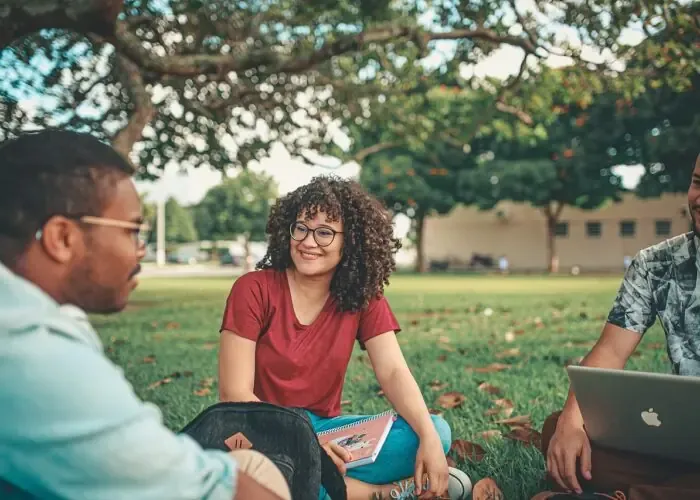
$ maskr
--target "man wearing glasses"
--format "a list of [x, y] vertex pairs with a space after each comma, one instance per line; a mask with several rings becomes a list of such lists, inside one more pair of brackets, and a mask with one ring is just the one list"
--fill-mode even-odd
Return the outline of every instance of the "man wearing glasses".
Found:
[[25, 135], [0, 145], [0, 499], [56, 498], [124, 499], [230, 499], [283, 500], [291, 496], [280, 471], [265, 457], [249, 450], [228, 453], [201, 449], [189, 436], [172, 434], [163, 424], [157, 407], [139, 400], [120, 370], [104, 356], [100, 340], [89, 323], [86, 313], [113, 313], [124, 309], [131, 291], [135, 288], [149, 228], [143, 223], [140, 200], [131, 178], [134, 169], [111, 148], [88, 135], [53, 130]]

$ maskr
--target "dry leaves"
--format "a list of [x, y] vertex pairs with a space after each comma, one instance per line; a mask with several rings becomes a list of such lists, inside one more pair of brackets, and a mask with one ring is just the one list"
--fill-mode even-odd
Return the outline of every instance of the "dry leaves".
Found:
[[472, 371], [478, 373], [490, 373], [502, 371], [509, 369], [511, 365], [500, 363], [492, 363], [484, 367], [476, 367], [478, 368], [468, 367], [465, 369], [468, 371]]
[[153, 389], [165, 384], [172, 382], [172, 378], [170, 377], [166, 377], [153, 383], [148, 386], [148, 389]]
[[149, 364], [154, 363], [155, 363], [156, 359], [156, 355], [155, 357], [154, 353], [143, 358], [143, 363]]
[[488, 431], [484, 431], [479, 434], [480, 437], [486, 440], [494, 438], [494, 437], [498, 437], [502, 436], [502, 434], [500, 430], [486, 430]]
[[351, 400], [342, 400], [340, 403], [341, 406], [344, 406], [351, 405]]
[[478, 390], [484, 392], [494, 395], [500, 395], [501, 393], [501, 389], [489, 383], [485, 382], [483, 382], [478, 386]]
[[458, 392], [453, 391], [451, 392], [447, 392], [438, 397], [437, 404], [444, 409], [451, 409], [456, 408], [462, 405], [466, 398], [463, 394]]
[[519, 426], [528, 427], [531, 425], [530, 416], [528, 415], [521, 415], [519, 416], [512, 417], [495, 421], [496, 424], [500, 424], [510, 426]]
[[466, 460], [479, 461], [483, 460], [486, 452], [480, 445], [467, 441], [459, 439], [453, 441], [451, 446], [450, 451], [455, 453], [460, 460], [464, 461]]
[[165, 327], [165, 328], [169, 330], [178, 329], [180, 328], [180, 324], [176, 322], [168, 322]]
[[490, 478], [483, 478], [474, 485], [472, 493], [472, 500], [505, 500], [505, 497], [495, 481]]
[[542, 435], [538, 431], [530, 427], [526, 427], [516, 426], [511, 429], [509, 433], [505, 434], [504, 438], [515, 440], [521, 442], [526, 446], [533, 446], [539, 449], [541, 448]]
[[513, 412], [514, 405], [512, 401], [508, 399], [498, 399], [493, 402], [497, 407], [489, 409], [485, 412], [485, 416], [492, 416], [500, 414], [507, 419]]
[[429, 387], [433, 390], [440, 391], [445, 389], [448, 385], [447, 383], [439, 381], [440, 380], [435, 379], [429, 383]]
[[442, 354], [437, 357], [437, 361], [440, 362], [445, 362], [447, 360], [447, 356], [446, 354]]
[[202, 349], [207, 350], [212, 350], [216, 348], [217, 346], [217, 344], [213, 342], [205, 342], [201, 347]]
[[194, 391], [194, 394], [198, 396], [205, 396], [211, 393], [211, 388], [214, 383], [214, 377], [208, 377], [201, 380], [199, 384], [200, 389]]
[[495, 353], [495, 358], [498, 359], [502, 359], [508, 357], [516, 357], [520, 355], [520, 348], [512, 348], [500, 352], [496, 354]]
[[646, 347], [650, 349], [655, 349], [655, 350], [663, 348], [665, 346], [663, 343], [659, 342], [651, 342], [653, 343], [649, 343]]

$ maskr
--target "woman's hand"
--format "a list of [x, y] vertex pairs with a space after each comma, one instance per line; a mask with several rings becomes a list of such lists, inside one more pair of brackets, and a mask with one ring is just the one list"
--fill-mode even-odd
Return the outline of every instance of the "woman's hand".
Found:
[[352, 460], [352, 456], [350, 452], [336, 443], [332, 442], [329, 442], [322, 445], [322, 447], [326, 452], [335, 464], [339, 470], [344, 477], [346, 473], [346, 468], [345, 463]]
[[[428, 498], [439, 497], [447, 491], [448, 487], [449, 473], [447, 461], [439, 436], [436, 433], [425, 438], [421, 438], [416, 458], [415, 475], [416, 494], [421, 498]], [[425, 488], [425, 476], [427, 476], [427, 488]]]

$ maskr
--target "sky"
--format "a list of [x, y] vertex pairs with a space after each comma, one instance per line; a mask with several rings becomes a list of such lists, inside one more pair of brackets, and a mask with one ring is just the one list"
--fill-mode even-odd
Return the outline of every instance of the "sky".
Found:
[[[181, 204], [188, 205], [196, 203], [202, 199], [207, 190], [221, 182], [222, 174], [207, 167], [191, 168], [184, 171], [175, 165], [167, 165], [161, 178], [156, 181], [138, 181], [137, 186], [140, 192], [145, 193], [148, 200], [153, 202], [174, 196]], [[282, 144], [274, 144], [269, 153], [269, 156], [259, 162], [253, 162], [247, 167], [252, 170], [263, 172], [273, 177], [278, 185], [280, 194], [285, 194], [310, 181], [314, 176], [331, 173], [346, 178], [356, 177], [359, 172], [359, 166], [355, 163], [342, 164], [335, 168], [324, 166], [311, 166], [292, 158]], [[503, 46], [477, 65], [463, 67], [464, 75], [489, 76], [503, 79], [516, 72], [522, 60], [523, 53], [522, 49], [510, 46]], [[639, 166], [617, 168], [617, 173], [622, 176], [625, 187], [634, 187], [643, 173], [643, 167]], [[442, 42], [436, 43], [434, 52], [425, 62], [429, 65], [437, 64], [454, 48], [454, 42]], [[620, 42], [634, 45], [644, 38], [641, 30], [628, 29], [623, 34]], [[404, 236], [408, 230], [409, 222], [406, 217], [398, 217], [396, 221], [396, 232], [398, 236]], [[584, 47], [582, 55], [587, 59], [600, 61], [605, 56], [588, 47]], [[569, 39], [575, 43], [575, 35], [572, 29], [556, 29], [556, 36]], [[570, 63], [567, 58], [552, 56], [545, 63], [554, 66], [561, 66]], [[516, 5], [520, 11], [528, 10], [533, 4], [533, 0], [516, 0]], [[29, 111], [37, 106], [36, 96], [22, 102], [23, 107]], [[348, 138], [340, 137], [341, 141]]]

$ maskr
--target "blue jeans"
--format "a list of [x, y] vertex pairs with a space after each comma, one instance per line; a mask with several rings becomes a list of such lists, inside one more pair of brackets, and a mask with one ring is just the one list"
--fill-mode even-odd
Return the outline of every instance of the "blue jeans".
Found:
[[[348, 470], [347, 476], [369, 484], [384, 485], [414, 476], [415, 466], [415, 460], [419, 444], [418, 436], [403, 418], [399, 417], [394, 423], [383, 446], [374, 463]], [[319, 432], [347, 425], [367, 417], [368, 416], [350, 415], [329, 418], [319, 417], [307, 411], [315, 431]], [[434, 424], [440, 438], [445, 454], [449, 451], [452, 442], [450, 426], [442, 417], [431, 415]], [[327, 494], [322, 486], [319, 498], [322, 500], [327, 499]]]

